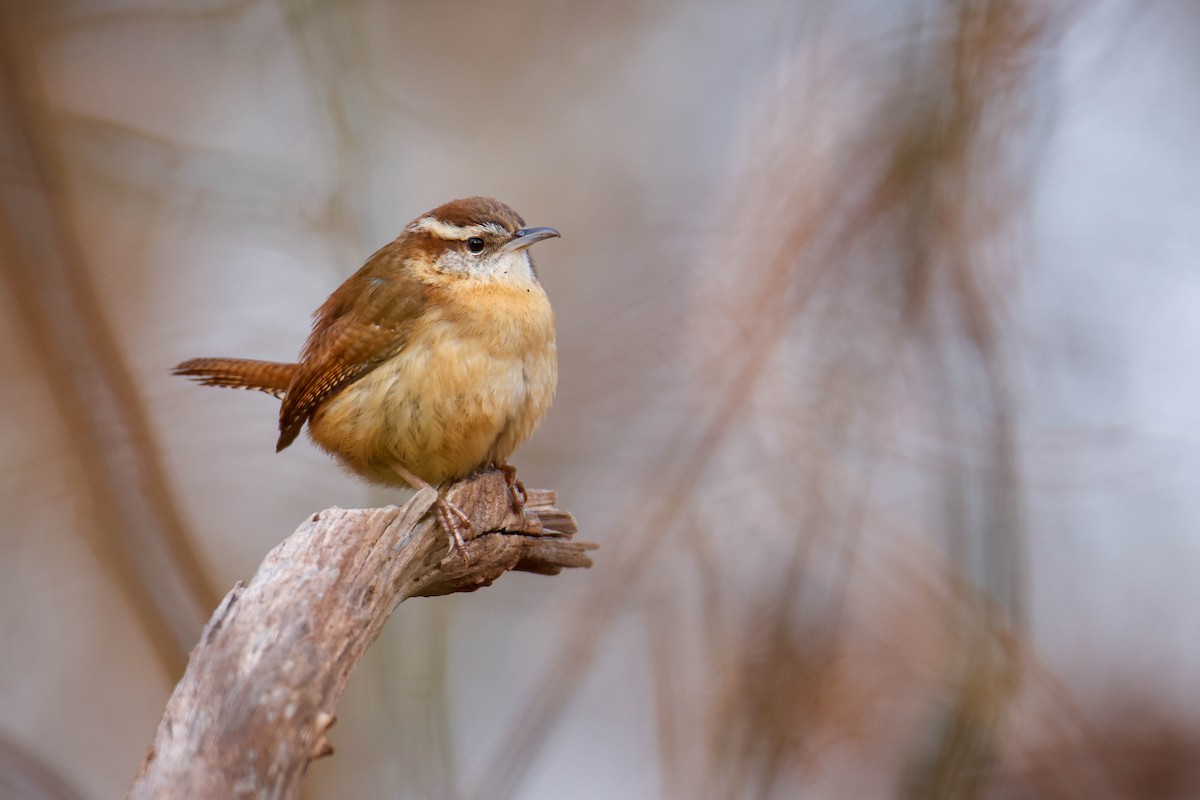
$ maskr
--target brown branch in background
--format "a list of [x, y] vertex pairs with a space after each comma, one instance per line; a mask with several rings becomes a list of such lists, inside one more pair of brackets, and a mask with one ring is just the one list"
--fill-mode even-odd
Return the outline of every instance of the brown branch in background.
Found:
[[61, 772], [26, 749], [13, 738], [0, 734], [0, 797], [24, 800], [82, 800], [86, 796], [68, 782]]
[[451, 487], [448, 498], [471, 518], [475, 530], [484, 532], [466, 541], [467, 558], [447, 549], [447, 538], [427, 513], [436, 496], [432, 489], [421, 491], [403, 507], [318, 512], [267, 556], [250, 585], [235, 587], [213, 614], [168, 705], [153, 744], [135, 781], [130, 797], [296, 797], [309, 761], [333, 752], [326, 735], [334, 720], [335, 707], [354, 667], [398, 604], [409, 598], [476, 590], [511, 569], [553, 575], [565, 568], [590, 567], [593, 544], [569, 541], [577, 529], [571, 515], [555, 508], [552, 492], [530, 491], [524, 517], [512, 511], [503, 473], [490, 471]]
[[0, 157], [9, 176], [0, 189], [0, 277], [6, 284], [80, 462], [87, 484], [99, 555], [130, 602], [167, 675], [175, 679], [182, 671], [186, 654], [219, 596], [201, 563], [162, 470], [153, 434], [127, 364], [89, 282], [85, 247], [74, 232], [70, 215], [68, 180], [55, 141], [56, 134], [36, 65], [34, 26], [24, 15], [36, 13], [24, 4], [6, 4], [0, 11], [0, 102], [7, 112], [0, 116]]
[[[705, 362], [719, 366], [711, 402], [682, 427], [679, 459], [657, 472], [638, 504], [637, 527], [624, 527], [610, 535], [619, 549], [612, 566], [570, 615], [553, 656], [467, 796], [476, 800], [512, 797], [611, 626], [652, 564], [654, 553], [675, 531], [730, 436], [744, 421], [771, 367], [779, 367], [783, 342], [815, 343], [801, 379], [816, 400], [794, 406], [792, 423], [822, 437], [821, 447], [798, 447], [779, 503], [797, 508], [794, 564], [776, 587], [775, 620], [746, 615], [784, 637], [772, 644], [785, 651], [811, 570], [807, 550], [818, 537], [845, 555], [838, 579], [848, 586], [860, 520], [871, 495], [870, 468], [843, 482], [836, 465], [855, 455], [880, 464], [901, 417], [891, 405], [895, 390], [919, 385], [925, 412], [946, 441], [940, 495], [948, 497], [944, 525], [946, 546], [965, 541], [961, 568], [984, 590], [975, 616], [947, 615], [947, 624], [962, 624], [955, 647], [972, 652], [946, 720], [930, 719], [932, 750], [914, 754], [909, 786], [950, 785], [991, 765], [993, 728], [1015, 687], [1015, 663], [994, 643], [1002, 627], [995, 601], [1019, 615], [1022, 564], [1011, 400], [1004, 361], [1005, 283], [1017, 260], [993, 257], [998, 245], [1007, 245], [1024, 184], [1012, 144], [1023, 142], [1035, 66], [1050, 29], [1048, 14], [1021, 0], [976, 0], [940, 6], [902, 51], [876, 51], [875, 72], [835, 72], [815, 99], [784, 92], [773, 98], [760, 122], [767, 142], [756, 142], [755, 167], [738, 186], [714, 247], [722, 251], [712, 270], [737, 279], [725, 294], [743, 300], [735, 334]], [[718, 713], [717, 730], [743, 730], [749, 738], [717, 749], [741, 754], [742, 766], [710, 757], [700, 784], [711, 789], [729, 768], [737, 785], [722, 797], [760, 790], [788, 796], [811, 720], [801, 715], [772, 717], [771, 729], [728, 724], [782, 704], [809, 705], [822, 672], [809, 664], [835, 652], [841, 631], [831, 623], [806, 636], [796, 657], [746, 664], [748, 648], [734, 645], [726, 670], [714, 668], [715, 678], [759, 667], [756, 691], [790, 686], [794, 697], [741, 695]], [[865, 77], [881, 89], [851, 114], [794, 107], [805, 99], [824, 104]], [[840, 617], [838, 590], [801, 616]], [[845, 128], [824, 151], [810, 141], [830, 121]], [[839, 493], [836, 513], [825, 500], [835, 483], [860, 489]], [[956, 457], [972, 458], [970, 475], [960, 477]], [[792, 680], [797, 664], [807, 664], [808, 682]], [[971, 505], [954, 505], [965, 483]]]

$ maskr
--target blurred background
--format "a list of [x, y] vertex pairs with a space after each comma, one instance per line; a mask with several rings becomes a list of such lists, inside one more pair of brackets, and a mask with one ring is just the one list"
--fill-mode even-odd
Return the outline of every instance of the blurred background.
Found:
[[168, 374], [177, 361], [207, 354], [292, 360], [322, 299], [413, 217], [456, 196], [492, 194], [564, 238], [538, 247], [540, 274], [558, 313], [561, 382], [551, 417], [514, 459], [528, 485], [553, 488], [600, 548], [593, 570], [551, 578], [512, 574], [480, 593], [404, 603], [353, 676], [331, 738], [338, 753], [311, 766], [307, 798], [1200, 798], [1200, 435], [1200, 92], [1200, 6], [1193, 0], [805, 0], [611, 2], [4, 0], [0, 15], [0, 797], [123, 797], [200, 629], [219, 598], [314, 510], [401, 502], [348, 477], [306, 441], [275, 455], [277, 401], [265, 395], [205, 390]]

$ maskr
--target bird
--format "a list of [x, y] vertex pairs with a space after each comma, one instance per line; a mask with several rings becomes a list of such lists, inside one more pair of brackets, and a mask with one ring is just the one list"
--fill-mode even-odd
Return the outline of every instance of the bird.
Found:
[[[206, 385], [263, 391], [281, 399], [277, 453], [292, 444], [307, 423], [310, 439], [350, 471], [372, 483], [418, 489], [443, 487], [492, 465], [505, 473], [514, 508], [523, 513], [525, 491], [508, 459], [542, 422], [553, 400], [557, 382], [556, 319], [529, 252], [530, 246], [561, 234], [551, 227], [528, 227], [512, 207], [492, 198], [475, 196], [450, 201], [412, 220], [395, 239], [379, 249], [314, 312], [312, 328], [295, 363], [219, 357], [189, 359], [175, 366], [174, 373]], [[439, 491], [434, 511], [456, 548], [465, 555], [464, 533], [471, 521]]]

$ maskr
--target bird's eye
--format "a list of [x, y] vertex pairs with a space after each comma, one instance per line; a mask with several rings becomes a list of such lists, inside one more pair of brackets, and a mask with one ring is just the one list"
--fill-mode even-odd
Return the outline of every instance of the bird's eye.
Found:
[[485, 249], [485, 240], [479, 237], [471, 237], [466, 240], [467, 247], [470, 252], [474, 254], [479, 254]]

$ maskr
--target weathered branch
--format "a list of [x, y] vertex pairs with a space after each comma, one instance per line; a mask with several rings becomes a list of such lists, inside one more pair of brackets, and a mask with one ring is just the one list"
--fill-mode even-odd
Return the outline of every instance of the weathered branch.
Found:
[[333, 752], [325, 734], [334, 723], [334, 710], [352, 669], [397, 605], [407, 598], [473, 590], [489, 584], [509, 569], [556, 575], [562, 568], [591, 566], [587, 552], [596, 545], [569, 540], [577, 529], [570, 514], [553, 508], [553, 492], [530, 491], [524, 519], [512, 510], [504, 475], [493, 470], [451, 487], [448, 498], [469, 516], [479, 534], [466, 540], [467, 557], [448, 549], [448, 538], [427, 513], [437, 496], [432, 488], [420, 492], [403, 507], [350, 510], [333, 508], [317, 513], [268, 555], [249, 585], [238, 584], [220, 603], [191, 654], [187, 670], [168, 703], [153, 744], [141, 766], [130, 794], [132, 798], [227, 797], [296, 798], [308, 761]]

